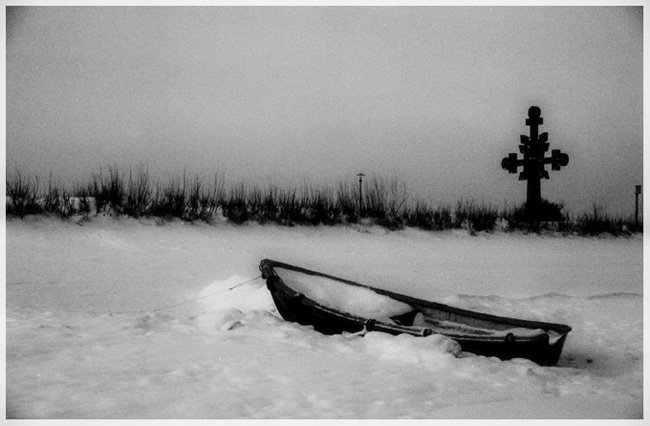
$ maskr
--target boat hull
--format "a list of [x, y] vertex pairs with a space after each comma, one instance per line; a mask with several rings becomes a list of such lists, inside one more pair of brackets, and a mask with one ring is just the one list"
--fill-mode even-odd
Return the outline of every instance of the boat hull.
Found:
[[[559, 359], [568, 334], [572, 329], [565, 325], [503, 317], [465, 310], [433, 302], [418, 299], [284, 263], [270, 260], [262, 260], [260, 269], [279, 313], [285, 320], [309, 326], [324, 334], [356, 333], [366, 331], [376, 331], [394, 334], [406, 334], [425, 337], [432, 334], [442, 334], [458, 342], [464, 352], [496, 357], [505, 360], [516, 358], [525, 358], [542, 365], [556, 365]], [[406, 304], [414, 309], [410, 312], [390, 320], [374, 318], [334, 308], [307, 296], [288, 285], [278, 272], [284, 269], [314, 277], [322, 277], [352, 286], [361, 287]], [[418, 314], [421, 319], [416, 325], [415, 319]]]

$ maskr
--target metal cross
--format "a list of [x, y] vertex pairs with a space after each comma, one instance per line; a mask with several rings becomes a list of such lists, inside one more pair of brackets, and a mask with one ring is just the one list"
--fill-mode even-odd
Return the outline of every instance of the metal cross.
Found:
[[517, 159], [517, 153], [511, 153], [501, 161], [502, 168], [513, 174], [517, 172], [519, 166], [524, 167], [519, 176], [519, 180], [527, 180], [527, 210], [530, 220], [538, 220], [539, 212], [541, 204], [541, 178], [549, 179], [549, 174], [544, 168], [546, 164], [551, 164], [553, 170], [559, 170], [563, 167], [568, 165], [569, 158], [567, 154], [563, 153], [559, 150], [552, 150], [551, 157], [544, 157], [549, 147], [548, 138], [548, 133], [538, 134], [538, 126], [543, 124], [540, 107], [531, 106], [528, 111], [528, 118], [525, 124], [530, 127], [530, 137], [521, 134], [519, 149], [524, 159]]

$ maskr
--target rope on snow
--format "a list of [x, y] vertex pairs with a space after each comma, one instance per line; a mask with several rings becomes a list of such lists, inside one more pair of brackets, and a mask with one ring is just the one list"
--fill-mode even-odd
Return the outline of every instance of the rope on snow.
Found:
[[[102, 313], [113, 314], [141, 313], [153, 313], [164, 310], [179, 306], [196, 301], [210, 297], [216, 294], [223, 293], [252, 282], [263, 277], [260, 275], [254, 278], [235, 285], [226, 289], [221, 290], [213, 292], [207, 295], [202, 296], [186, 300], [182, 302], [166, 306], [161, 307], [151, 310], [118, 311], [105, 311]], [[94, 313], [99, 313], [94, 311], [68, 311], [71, 312]]]

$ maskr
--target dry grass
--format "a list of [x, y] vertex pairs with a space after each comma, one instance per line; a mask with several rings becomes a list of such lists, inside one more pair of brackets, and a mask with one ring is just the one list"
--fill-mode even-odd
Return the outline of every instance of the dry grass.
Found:
[[178, 219], [191, 222], [198, 221], [211, 222], [218, 214], [239, 225], [250, 221], [285, 225], [343, 225], [357, 223], [375, 224], [392, 230], [410, 227], [433, 231], [453, 229], [465, 229], [472, 233], [493, 231], [496, 227], [509, 231], [518, 230], [537, 232], [548, 230], [585, 235], [613, 234], [618, 235], [642, 232], [642, 223], [637, 225], [632, 218], [616, 218], [608, 214], [603, 205], [594, 205], [593, 211], [574, 218], [562, 212], [564, 205], [543, 201], [542, 221], [532, 224], [525, 220], [525, 205], [502, 209], [483, 203], [479, 204], [471, 200], [459, 200], [454, 208], [447, 205], [435, 206], [430, 202], [411, 197], [404, 183], [397, 178], [385, 179], [374, 175], [366, 179], [360, 197], [358, 184], [340, 182], [332, 187], [311, 187], [304, 183], [300, 189], [263, 188], [241, 181], [227, 188], [223, 174], [215, 173], [210, 181], [198, 175], [188, 178], [185, 171], [181, 177], [172, 177], [164, 184], [159, 181], [153, 185], [147, 167], [140, 165], [124, 173], [116, 165], [93, 175], [87, 184], [75, 184], [72, 192], [61, 186], [50, 176], [47, 187], [41, 190], [39, 178], [27, 178], [18, 169], [7, 178], [7, 197], [6, 212], [9, 217], [21, 217], [37, 214], [53, 214], [65, 219], [78, 215], [86, 219], [99, 214], [122, 215], [133, 217], [153, 217], [167, 220]]

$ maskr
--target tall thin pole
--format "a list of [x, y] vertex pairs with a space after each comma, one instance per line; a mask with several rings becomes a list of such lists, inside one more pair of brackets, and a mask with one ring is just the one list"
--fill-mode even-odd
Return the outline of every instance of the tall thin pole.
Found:
[[634, 190], [634, 194], [636, 197], [636, 205], [634, 211], [634, 225], [638, 227], [639, 225], [639, 196], [641, 193], [641, 185], [636, 185], [635, 192]]
[[363, 173], [359, 173], [357, 176], [359, 177], [359, 214], [361, 215], [363, 203], [362, 190], [362, 179], [365, 175]]

